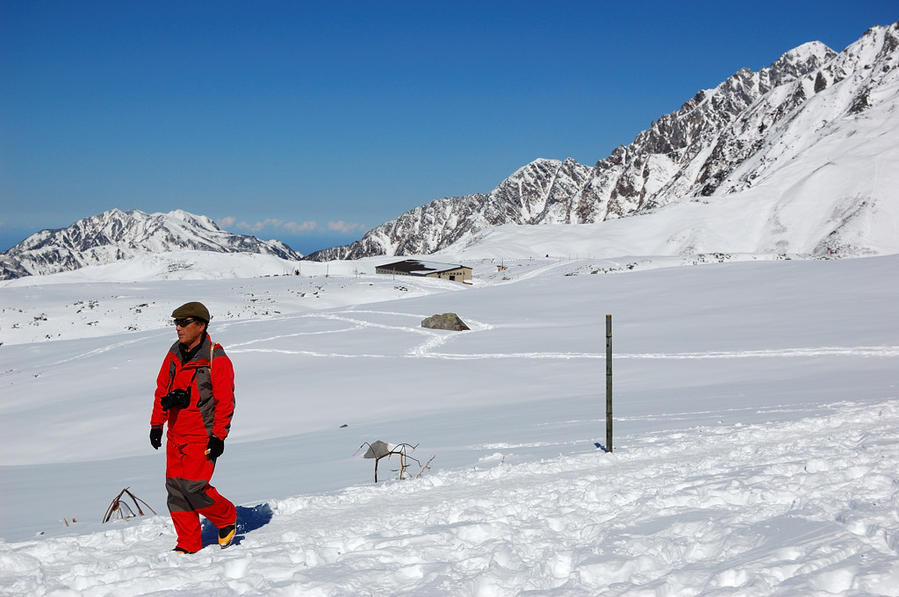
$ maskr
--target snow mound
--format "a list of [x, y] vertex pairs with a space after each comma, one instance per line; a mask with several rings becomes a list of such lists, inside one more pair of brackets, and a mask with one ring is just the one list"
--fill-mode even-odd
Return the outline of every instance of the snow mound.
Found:
[[532, 592], [549, 595], [808, 594], [899, 594], [897, 497], [894, 464], [899, 458], [899, 403], [890, 401], [877, 404], [834, 403], [822, 415], [769, 424], [702, 426], [685, 433], [660, 432], [633, 439], [621, 455], [595, 451], [522, 464], [446, 471], [418, 480], [352, 488], [333, 494], [295, 497], [239, 508], [237, 545], [221, 552], [209, 527], [205, 549], [189, 557], [165, 551], [173, 539], [168, 517], [156, 516], [136, 524], [113, 524], [108, 532], [0, 545], [0, 587], [9, 594], [38, 594], [50, 589], [88, 595], [177, 593], [236, 595], [398, 595], [403, 594], [510, 595]]

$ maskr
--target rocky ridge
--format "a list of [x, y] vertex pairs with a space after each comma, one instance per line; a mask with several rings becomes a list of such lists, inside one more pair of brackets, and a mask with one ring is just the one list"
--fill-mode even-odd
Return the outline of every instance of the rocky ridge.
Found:
[[150, 214], [137, 210], [125, 211], [115, 209], [78, 221], [66, 228], [39, 231], [0, 255], [0, 280], [72, 270], [89, 265], [99, 265], [144, 254], [183, 250], [196, 250], [226, 253], [254, 253], [271, 255], [290, 260], [300, 260], [302, 256], [280, 241], [263, 241], [253, 236], [233, 234], [222, 230], [208, 217], [177, 210], [171, 212]]
[[489, 193], [439, 199], [412, 210], [367, 232], [358, 242], [309, 254], [308, 260], [354, 259], [374, 255], [431, 254], [488, 228], [504, 224], [567, 224], [590, 223], [647, 213], [675, 201], [713, 201], [763, 183], [776, 184], [778, 169], [806, 148], [859, 117], [877, 103], [898, 102], [894, 86], [899, 60], [899, 23], [870, 29], [857, 41], [838, 54], [820, 42], [809, 42], [785, 53], [771, 65], [756, 72], [744, 67], [714, 88], [700, 91], [679, 109], [658, 119], [629, 145], [620, 147], [591, 167], [572, 160], [538, 159], [520, 168]]

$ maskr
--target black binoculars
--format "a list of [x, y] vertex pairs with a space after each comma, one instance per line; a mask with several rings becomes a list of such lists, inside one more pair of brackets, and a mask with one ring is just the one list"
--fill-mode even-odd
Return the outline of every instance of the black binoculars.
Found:
[[190, 394], [189, 390], [180, 389], [176, 389], [165, 395], [160, 398], [160, 404], [163, 411], [166, 411], [173, 408], [186, 408], [190, 402]]

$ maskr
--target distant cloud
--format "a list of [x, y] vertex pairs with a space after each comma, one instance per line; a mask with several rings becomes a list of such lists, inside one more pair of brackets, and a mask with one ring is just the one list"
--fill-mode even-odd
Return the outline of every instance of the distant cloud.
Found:
[[245, 222], [241, 222], [241, 226], [247, 228], [253, 232], [259, 232], [267, 228], [272, 228], [277, 229], [282, 228], [284, 223], [281, 219], [269, 218], [264, 220], [256, 222], [252, 224], [248, 224]]
[[305, 221], [300, 223], [292, 222], [293, 221], [284, 223], [283, 227], [288, 231], [298, 233], [311, 231], [317, 229], [317, 223], [314, 221]]
[[259, 221], [253, 223], [249, 223], [231, 216], [227, 216], [216, 220], [220, 225], [226, 228], [231, 228], [239, 230], [251, 232], [255, 234], [267, 230], [281, 230], [296, 234], [317, 230], [318, 226], [315, 221], [305, 221], [301, 222], [287, 221], [275, 218], [269, 218]]
[[328, 229], [335, 232], [348, 233], [365, 230], [365, 226], [363, 224], [355, 223], [350, 223], [340, 220], [338, 221], [333, 221], [328, 223]]
[[[265, 231], [270, 233], [281, 231], [293, 234], [299, 234], [308, 233], [320, 230], [319, 224], [315, 221], [287, 221], [276, 218], [268, 218], [254, 222], [248, 222], [232, 216], [217, 218], [216, 222], [223, 228], [255, 234]], [[327, 222], [327, 231], [345, 234], [349, 234], [367, 230], [365, 225], [360, 223], [354, 223], [339, 220]]]

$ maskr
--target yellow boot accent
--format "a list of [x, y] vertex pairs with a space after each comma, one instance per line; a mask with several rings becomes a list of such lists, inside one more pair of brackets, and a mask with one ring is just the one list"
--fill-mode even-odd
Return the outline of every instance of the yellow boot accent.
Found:
[[219, 534], [218, 541], [221, 548], [225, 548], [229, 546], [234, 538], [236, 530], [236, 521], [235, 523], [227, 526], [219, 530]]

